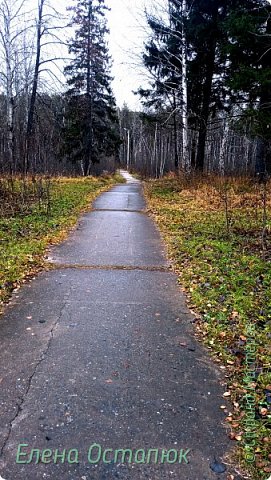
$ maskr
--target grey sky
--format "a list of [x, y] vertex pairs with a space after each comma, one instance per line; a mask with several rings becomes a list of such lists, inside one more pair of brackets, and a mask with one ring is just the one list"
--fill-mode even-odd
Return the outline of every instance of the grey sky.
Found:
[[144, 30], [145, 19], [144, 18], [144, 10], [145, 0], [111, 0], [107, 2], [112, 10], [108, 13], [109, 27], [111, 31], [109, 41], [110, 50], [113, 60], [113, 74], [114, 78], [113, 87], [117, 100], [118, 105], [122, 106], [125, 101], [132, 108], [140, 108], [139, 99], [131, 91], [137, 90], [144, 81], [143, 69], [140, 65], [141, 61], [140, 56], [143, 49], [143, 45], [146, 34]]
[[[157, 12], [159, 5], [163, 4], [164, 0], [106, 0], [107, 5], [112, 9], [107, 13], [110, 32], [109, 43], [110, 51], [113, 61], [113, 66], [112, 73], [114, 77], [113, 88], [116, 98], [118, 106], [122, 106], [125, 101], [131, 108], [139, 109], [141, 105], [138, 97], [131, 92], [136, 91], [141, 85], [146, 87], [147, 81], [147, 72], [142, 66], [141, 53], [142, 55], [144, 41], [147, 37], [146, 32], [146, 22], [144, 12], [144, 6]], [[66, 8], [75, 4], [75, 0], [57, 0], [56, 5], [57, 10], [63, 15], [63, 21], [65, 22], [64, 16], [68, 15]], [[50, 47], [49, 57], [54, 56], [66, 56], [67, 52], [58, 45]], [[33, 10], [33, 15], [36, 15], [38, 0], [26, 0], [26, 4], [30, 6]], [[65, 82], [65, 78], [61, 74], [62, 67], [59, 63], [59, 68], [55, 70], [55, 74], [61, 81]], [[54, 6], [53, 0], [50, 0], [50, 4]], [[54, 70], [54, 65], [50, 67]]]

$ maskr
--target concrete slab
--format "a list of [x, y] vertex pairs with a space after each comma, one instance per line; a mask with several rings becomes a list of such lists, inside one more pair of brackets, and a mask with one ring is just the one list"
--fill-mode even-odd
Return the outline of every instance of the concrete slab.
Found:
[[135, 212], [122, 212], [94, 211], [83, 216], [77, 229], [66, 241], [52, 249], [49, 253], [49, 259], [55, 263], [71, 265], [86, 265], [91, 266], [95, 265], [120, 266], [143, 266], [148, 267], [159, 266], [163, 267], [168, 265], [161, 242], [159, 234], [152, 221], [148, 216]]

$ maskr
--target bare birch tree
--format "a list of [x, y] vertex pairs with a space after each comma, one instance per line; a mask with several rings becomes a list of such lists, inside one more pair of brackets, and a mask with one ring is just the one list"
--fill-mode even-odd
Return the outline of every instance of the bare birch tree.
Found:
[[[49, 63], [53, 63], [58, 60], [64, 60], [63, 56], [42, 59], [42, 51], [47, 45], [64, 44], [65, 42], [61, 39], [60, 39], [56, 33], [59, 29], [66, 28], [66, 25], [50, 25], [53, 19], [60, 21], [61, 17], [58, 11], [47, 2], [47, 0], [39, 0], [38, 5], [38, 11], [36, 23], [36, 42], [35, 63], [33, 77], [27, 121], [25, 148], [25, 154], [24, 169], [27, 174], [29, 167], [29, 158], [32, 145], [31, 142], [34, 125], [34, 121], [35, 107], [37, 98], [39, 79], [40, 79], [41, 67]], [[45, 10], [47, 6], [47, 12]]]
[[1, 21], [0, 28], [0, 36], [1, 52], [3, 64], [3, 69], [0, 73], [1, 84], [3, 86], [6, 97], [6, 154], [5, 156], [9, 172], [13, 174], [14, 168], [14, 114], [16, 106], [16, 80], [18, 77], [18, 71], [20, 68], [20, 61], [22, 52], [19, 43], [19, 37], [27, 27], [21, 27], [20, 21], [25, 0], [21, 1], [3, 0], [0, 6], [0, 17]]

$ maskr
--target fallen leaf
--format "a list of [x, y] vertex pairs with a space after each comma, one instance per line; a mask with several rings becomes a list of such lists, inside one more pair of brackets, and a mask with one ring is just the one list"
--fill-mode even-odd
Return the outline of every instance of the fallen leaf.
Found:
[[228, 416], [228, 418], [227, 416], [225, 420], [228, 422], [232, 422], [233, 420], [234, 419], [230, 416]]
[[233, 432], [230, 432], [229, 437], [231, 440], [235, 440], [240, 441], [242, 440], [242, 438], [241, 434], [237, 434]]

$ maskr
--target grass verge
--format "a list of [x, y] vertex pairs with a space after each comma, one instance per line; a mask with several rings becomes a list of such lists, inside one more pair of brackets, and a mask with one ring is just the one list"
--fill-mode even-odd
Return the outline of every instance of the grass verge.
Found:
[[[271, 468], [271, 284], [271, 274], [270, 223], [271, 203], [270, 199], [271, 185], [264, 187], [253, 184], [251, 180], [210, 178], [189, 180], [170, 176], [165, 179], [145, 181], [145, 191], [149, 210], [158, 224], [168, 247], [168, 254], [179, 277], [180, 284], [185, 288], [190, 306], [196, 311], [195, 332], [212, 353], [214, 359], [225, 373], [227, 381], [227, 387], [224, 395], [232, 401], [232, 412], [225, 410], [225, 420], [229, 428], [229, 436], [236, 444], [236, 455], [241, 467], [246, 474], [245, 478], [265, 480], [270, 476]], [[252, 392], [254, 397], [253, 415], [255, 419], [253, 430], [254, 445], [247, 440], [248, 431], [246, 420], [249, 412], [245, 401], [246, 395]], [[247, 360], [251, 329], [253, 329], [253, 341], [256, 345], [256, 357], [249, 369], [254, 375], [247, 381]], [[255, 455], [255, 461], [248, 463], [245, 459], [248, 445]]]
[[109, 176], [81, 178], [29, 179], [23, 181], [18, 179], [12, 180], [12, 186], [7, 179], [1, 179], [0, 192], [2, 199], [2, 205], [0, 219], [0, 309], [9, 298], [13, 290], [44, 266], [44, 253], [48, 245], [59, 242], [65, 238], [70, 230], [76, 223], [79, 216], [82, 212], [90, 208], [91, 203], [97, 195], [114, 184], [123, 182], [123, 178], [118, 175]]

